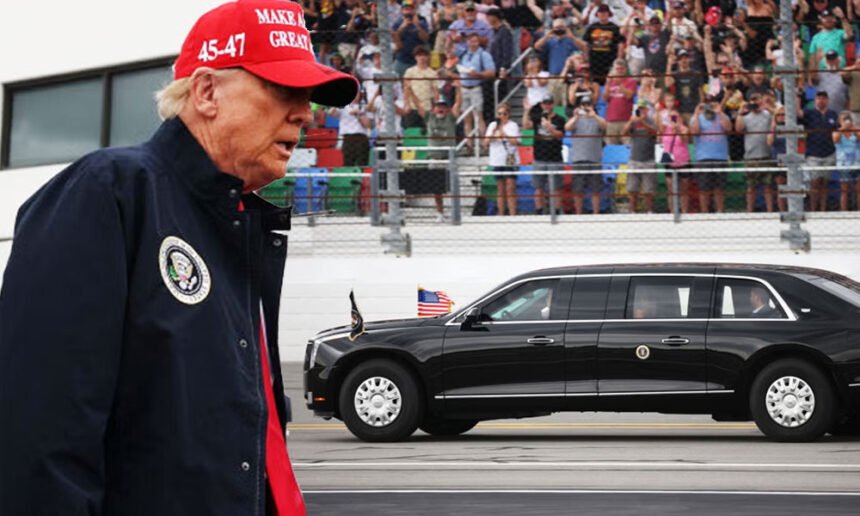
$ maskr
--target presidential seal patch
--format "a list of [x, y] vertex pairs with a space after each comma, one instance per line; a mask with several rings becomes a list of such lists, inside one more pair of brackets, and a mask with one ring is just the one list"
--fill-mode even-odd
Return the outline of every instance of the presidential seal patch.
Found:
[[209, 271], [205, 263], [195, 250], [188, 243], [177, 237], [169, 236], [162, 241], [159, 252], [159, 267], [163, 281], [173, 296], [180, 302], [191, 305], [199, 303], [206, 299], [211, 289], [211, 279]]

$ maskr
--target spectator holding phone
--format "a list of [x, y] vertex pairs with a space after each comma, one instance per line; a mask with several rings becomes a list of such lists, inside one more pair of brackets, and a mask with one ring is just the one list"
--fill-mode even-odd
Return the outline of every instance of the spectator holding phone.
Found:
[[663, 98], [665, 108], [657, 115], [657, 126], [661, 147], [660, 157], [656, 156], [667, 168], [667, 176], [670, 169], [678, 175], [678, 189], [676, 193], [672, 181], [667, 177], [667, 187], [674, 206], [676, 202], [681, 213], [689, 213], [689, 188], [692, 174], [688, 172], [680, 172], [690, 167], [690, 157], [688, 144], [689, 130], [677, 108], [676, 96], [667, 92]]
[[573, 115], [566, 123], [564, 129], [572, 132], [572, 146], [571, 151], [574, 169], [577, 173], [573, 177], [574, 208], [577, 215], [582, 214], [584, 207], [584, 194], [587, 186], [591, 188], [591, 196], [592, 214], [600, 214], [600, 196], [603, 184], [602, 167], [603, 146], [601, 136], [606, 132], [607, 122], [595, 112], [592, 98], [587, 97], [582, 99], [579, 107], [575, 109]]
[[653, 213], [654, 209], [654, 196], [656, 189], [657, 175], [653, 172], [636, 172], [636, 170], [649, 169], [654, 169], [655, 165], [654, 159], [656, 139], [658, 132], [657, 125], [649, 105], [646, 101], [640, 101], [635, 109], [633, 116], [624, 128], [624, 133], [630, 135], [630, 158], [626, 186], [628, 192], [629, 208], [632, 213], [637, 212], [640, 191], [644, 204], [644, 212]]

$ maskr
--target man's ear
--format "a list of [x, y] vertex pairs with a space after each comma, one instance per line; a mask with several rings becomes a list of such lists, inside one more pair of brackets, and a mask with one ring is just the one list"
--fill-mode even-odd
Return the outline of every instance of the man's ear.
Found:
[[195, 111], [201, 116], [209, 118], [214, 117], [217, 113], [218, 107], [216, 93], [216, 78], [211, 70], [197, 69], [191, 77], [191, 84], [189, 94], [189, 101], [193, 106]]

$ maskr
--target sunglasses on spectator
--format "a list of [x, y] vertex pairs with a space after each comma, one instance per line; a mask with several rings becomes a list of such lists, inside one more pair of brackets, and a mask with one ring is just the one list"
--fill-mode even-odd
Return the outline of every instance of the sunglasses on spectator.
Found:
[[496, 115], [501, 116], [505, 116], [509, 114], [507, 111], [500, 111], [496, 113], [498, 114]]

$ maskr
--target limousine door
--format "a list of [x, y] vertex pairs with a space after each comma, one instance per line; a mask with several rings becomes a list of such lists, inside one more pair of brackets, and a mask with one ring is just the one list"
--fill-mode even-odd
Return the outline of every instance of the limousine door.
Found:
[[448, 409], [474, 407], [483, 409], [548, 408], [553, 405], [562, 403], [564, 395], [564, 334], [572, 280], [555, 278], [531, 280], [515, 285], [478, 306], [478, 322], [450, 325], [446, 331], [443, 354], [443, 378], [444, 398]]
[[707, 394], [707, 376], [705, 339], [712, 281], [712, 276], [631, 276], [613, 277], [608, 304], [607, 318], [601, 329], [598, 346], [599, 394], [603, 408], [632, 409], [631, 404], [643, 410], [658, 409], [667, 401], [682, 404], [686, 398], [695, 403], [696, 394]]

